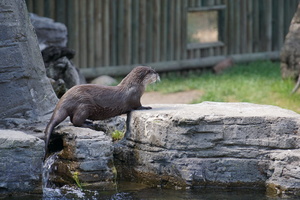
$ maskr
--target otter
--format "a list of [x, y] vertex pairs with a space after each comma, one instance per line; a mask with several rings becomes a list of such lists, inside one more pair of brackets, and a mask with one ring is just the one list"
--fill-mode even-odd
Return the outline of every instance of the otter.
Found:
[[144, 92], [147, 85], [160, 80], [158, 73], [150, 67], [146, 66], [137, 66], [116, 86], [104, 86], [93, 84], [86, 84], [74, 86], [63, 95], [57, 104], [50, 120], [45, 130], [45, 156], [47, 155], [49, 142], [51, 134], [54, 128], [69, 116], [71, 123], [75, 126], [81, 127], [87, 119], [92, 120], [104, 120], [119, 115], [127, 113], [133, 110], [151, 109], [151, 107], [145, 107], [141, 105], [140, 99]]

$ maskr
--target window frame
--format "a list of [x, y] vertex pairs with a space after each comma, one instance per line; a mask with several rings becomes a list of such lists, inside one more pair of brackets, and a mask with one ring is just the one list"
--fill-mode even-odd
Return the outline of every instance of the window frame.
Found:
[[[187, 10], [187, 14], [190, 12], [194, 12], [213, 11], [217, 11], [218, 13], [218, 25], [217, 23], [218, 31], [218, 40], [217, 42], [213, 42], [195, 43], [187, 43], [187, 48], [188, 50], [195, 49], [200, 49], [214, 47], [218, 47], [223, 46], [225, 45], [223, 41], [224, 41], [224, 27], [221, 26], [224, 25], [225, 19], [225, 14], [226, 5], [215, 5], [213, 6], [198, 7], [188, 8]], [[187, 21], [187, 25], [188, 27], [188, 23]]]

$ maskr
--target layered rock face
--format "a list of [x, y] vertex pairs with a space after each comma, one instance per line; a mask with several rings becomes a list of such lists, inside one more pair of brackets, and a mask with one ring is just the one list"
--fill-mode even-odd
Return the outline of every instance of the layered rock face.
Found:
[[87, 128], [82, 128], [71, 126], [60, 126], [53, 135], [49, 149], [60, 151], [57, 159], [52, 167], [54, 169], [50, 177], [50, 181], [54, 183], [58, 186], [61, 186], [67, 184], [76, 184], [75, 179], [78, 178], [79, 182], [83, 184], [86, 187], [97, 187], [101, 186], [102, 189], [109, 188], [109, 189], [113, 188], [115, 178], [113, 160], [113, 150], [112, 139], [101, 131], [97, 131]]
[[41, 54], [38, 45], [37, 39], [29, 20], [26, 6], [24, 1], [12, 0], [2, 0], [0, 3], [0, 53], [1, 57], [0, 68], [1, 79], [0, 80], [0, 101], [2, 106], [0, 106], [0, 128], [20, 126], [20, 124], [37, 122], [41, 120], [44, 116], [52, 111], [57, 100], [50, 83], [46, 76], [45, 69]]
[[0, 186], [0, 193], [27, 192], [41, 191], [42, 173], [42, 162], [44, 154], [44, 141], [36, 137], [32, 136], [20, 131], [6, 130], [0, 130]]
[[124, 178], [128, 178], [162, 186], [188, 188], [198, 186], [218, 185], [229, 186], [263, 186], [268, 185], [273, 192], [280, 193], [299, 190], [300, 186], [299, 172], [300, 158], [299, 150], [300, 146], [300, 135], [299, 130], [300, 116], [294, 112], [273, 106], [251, 104], [247, 103], [221, 103], [205, 102], [200, 104], [190, 105], [154, 105], [152, 110], [132, 112], [126, 139], [115, 148], [115, 162], [118, 166], [118, 172]]
[[281, 59], [281, 73], [283, 78], [292, 78], [296, 79], [299, 76], [300, 72], [300, 50], [299, 52], [300, 46], [300, 4], [298, 4], [297, 10], [293, 17], [293, 18], [290, 25], [288, 34], [286, 36], [284, 44], [282, 48], [280, 57]]

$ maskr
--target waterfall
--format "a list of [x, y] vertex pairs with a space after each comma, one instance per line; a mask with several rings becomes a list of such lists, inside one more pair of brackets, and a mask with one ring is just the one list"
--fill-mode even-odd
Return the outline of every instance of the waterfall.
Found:
[[[67, 199], [74, 199], [75, 196], [77, 200], [78, 199], [84, 199], [85, 197], [85, 193], [79, 188], [75, 188], [68, 186], [64, 186], [60, 188], [59, 188], [54, 185], [52, 185], [49, 179], [50, 178], [50, 174], [52, 171], [52, 166], [55, 162], [57, 159], [60, 152], [56, 152], [50, 156], [44, 161], [43, 168], [42, 176], [43, 190], [43, 199], [62, 199], [60, 198]], [[97, 192], [94, 192], [93, 195], [97, 195]]]

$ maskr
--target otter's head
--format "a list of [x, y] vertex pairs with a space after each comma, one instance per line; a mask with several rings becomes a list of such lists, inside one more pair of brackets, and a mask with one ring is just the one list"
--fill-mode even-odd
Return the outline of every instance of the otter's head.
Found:
[[146, 85], [153, 83], [160, 80], [159, 74], [153, 69], [151, 67], [145, 66], [139, 66], [137, 67], [136, 67], [123, 79], [119, 85], [134, 85], [138, 84], [142, 86], [146, 87]]

